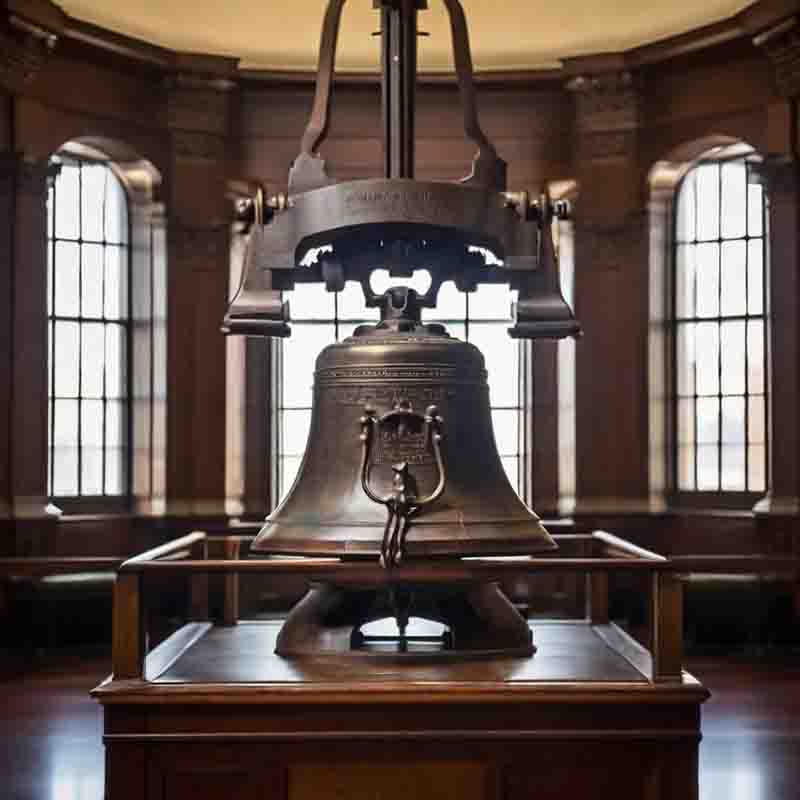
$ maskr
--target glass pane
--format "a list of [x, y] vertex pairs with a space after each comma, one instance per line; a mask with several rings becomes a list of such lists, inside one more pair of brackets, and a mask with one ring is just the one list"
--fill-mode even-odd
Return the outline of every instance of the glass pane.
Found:
[[521, 494], [520, 490], [519, 473], [519, 459], [515, 457], [502, 457], [501, 462], [511, 485], [518, 494]]
[[508, 324], [472, 323], [469, 328], [469, 341], [477, 346], [484, 356], [487, 370], [490, 392], [490, 402], [492, 406], [517, 406], [519, 402], [519, 370], [518, 345], [516, 341], [509, 338], [507, 331]]
[[338, 315], [340, 320], [346, 320], [350, 319], [359, 320], [378, 320], [380, 311], [376, 308], [366, 308], [363, 291], [360, 284], [354, 281], [348, 281], [345, 286], [345, 289], [338, 294]]
[[83, 448], [81, 454], [81, 495], [95, 495], [102, 494], [103, 490], [103, 448], [95, 447]]
[[54, 236], [53, 220], [54, 216], [54, 189], [52, 183], [48, 186], [47, 209], [47, 238], [51, 240]]
[[127, 436], [125, 430], [125, 407], [123, 401], [107, 401], [106, 406], [105, 435], [105, 441], [107, 448], [120, 447], [126, 442]]
[[81, 167], [81, 219], [82, 239], [99, 242], [103, 240], [103, 223], [106, 176], [109, 170], [101, 165], [86, 164]]
[[52, 242], [47, 242], [47, 312], [48, 316], [53, 316], [53, 291], [54, 287], [53, 282], [53, 267], [54, 245]]
[[104, 254], [102, 245], [91, 244], [82, 246], [81, 253], [81, 267], [82, 271], [81, 288], [82, 301], [81, 308], [81, 316], [86, 317], [103, 317], [103, 288]]
[[719, 441], [719, 402], [718, 398], [698, 398], [697, 403], [697, 441], [701, 443], [715, 443]]
[[466, 315], [466, 295], [457, 290], [453, 281], [446, 281], [441, 286], [438, 294], [437, 307], [434, 309], [423, 309], [423, 320], [457, 320], [464, 319]]
[[283, 407], [311, 407], [314, 366], [317, 356], [324, 347], [334, 341], [335, 333], [333, 324], [320, 325], [294, 324], [292, 336], [281, 341], [283, 370]]
[[745, 397], [726, 397], [722, 399], [722, 442], [725, 444], [745, 444]]
[[105, 345], [104, 328], [103, 323], [84, 323], [81, 327], [81, 396], [86, 397], [102, 397], [104, 385], [104, 349]]
[[678, 196], [677, 230], [676, 234], [679, 241], [691, 241], [696, 238], [695, 221], [695, 187], [696, 173], [693, 171], [686, 176], [681, 185]]
[[678, 404], [677, 441], [681, 444], [693, 444], [695, 440], [695, 402], [693, 398], [680, 398]]
[[702, 445], [697, 447], [697, 489], [701, 491], [714, 491], [719, 489], [718, 449], [716, 445]]
[[678, 449], [678, 488], [681, 490], [694, 490], [695, 486], [694, 475], [694, 459], [695, 451], [693, 446], [681, 445]]
[[291, 487], [298, 473], [302, 458], [298, 456], [287, 456], [280, 459], [280, 494], [281, 500]]
[[744, 445], [730, 445], [722, 447], [721, 454], [722, 467], [721, 468], [721, 490], [742, 491], [746, 489], [745, 456], [745, 449]]
[[492, 410], [491, 414], [495, 440], [499, 454], [503, 456], [517, 456], [519, 451], [518, 433], [519, 429], [519, 412], [515, 410]]
[[719, 394], [719, 329], [717, 323], [698, 323], [695, 328], [696, 346], [696, 371], [697, 393], [701, 395]]
[[128, 317], [127, 291], [127, 265], [128, 251], [124, 248], [109, 245], [105, 249], [105, 287], [104, 306], [106, 319], [122, 319]]
[[79, 315], [79, 247], [76, 243], [55, 242], [55, 272], [54, 276], [55, 284], [55, 315], [60, 316], [66, 316], [75, 317]]
[[78, 400], [65, 400], [55, 399], [54, 404], [54, 409], [52, 443], [57, 447], [66, 445], [75, 446], [78, 442]]
[[375, 294], [382, 294], [390, 288], [397, 286], [407, 286], [416, 290], [418, 294], [425, 295], [430, 287], [432, 280], [429, 270], [415, 270], [411, 277], [392, 277], [387, 269], [376, 269], [370, 277], [370, 287]]
[[743, 161], [734, 161], [722, 164], [721, 169], [722, 196], [721, 201], [722, 220], [721, 225], [721, 237], [726, 238], [744, 237], [746, 231], [747, 199], [747, 170]]
[[719, 246], [714, 242], [713, 244], [704, 244], [696, 246], [697, 272], [697, 317], [715, 317], [719, 315]]
[[83, 446], [102, 447], [103, 443], [103, 404], [102, 400], [92, 400], [84, 399], [81, 404], [81, 442]]
[[724, 242], [722, 246], [721, 304], [721, 315], [745, 315], [747, 308], [746, 260], [747, 255], [746, 242], [742, 241]]
[[123, 397], [127, 395], [126, 348], [126, 338], [124, 326], [116, 324], [106, 324], [105, 329], [105, 392], [107, 397]]
[[697, 167], [696, 189], [697, 193], [697, 238], [701, 240], [719, 239], [719, 218], [720, 214], [719, 199], [719, 167], [715, 164], [705, 164]]
[[283, 293], [283, 299], [289, 301], [291, 317], [294, 320], [333, 320], [335, 315], [334, 294], [326, 291], [324, 284], [296, 284], [295, 289]]
[[766, 449], [764, 445], [751, 445], [748, 449], [748, 489], [751, 491], [764, 491], [766, 487]]
[[763, 444], [766, 440], [766, 425], [765, 402], [764, 396], [758, 395], [748, 397], [748, 439], [750, 443], [754, 443]]
[[764, 307], [764, 295], [763, 276], [764, 272], [763, 259], [763, 240], [755, 239], [748, 242], [747, 264], [748, 272], [748, 314], [762, 314]]
[[300, 456], [304, 453], [308, 438], [311, 418], [311, 412], [306, 410], [290, 410], [281, 412], [282, 421], [281, 428], [281, 452], [286, 455], [296, 455]]
[[476, 291], [468, 295], [469, 313], [470, 320], [486, 319], [511, 320], [511, 307], [516, 298], [517, 293], [512, 291], [505, 285], [484, 284], [478, 286]]
[[682, 396], [689, 396], [695, 394], [695, 324], [690, 323], [677, 325], [676, 346], [677, 370], [677, 384], [678, 394]]
[[78, 492], [78, 452], [77, 447], [55, 447], [53, 453], [53, 486], [52, 491], [55, 496], [75, 496]]
[[59, 397], [77, 397], [79, 390], [79, 324], [75, 322], [62, 322], [56, 321], [54, 331], [54, 354], [55, 394]]
[[748, 375], [748, 389], [751, 394], [763, 394], [765, 385], [764, 376], [764, 323], [761, 319], [747, 322], [747, 353]]
[[721, 337], [722, 365], [721, 373], [723, 394], [745, 394], [745, 323], [741, 321], [722, 322], [720, 331]]
[[105, 241], [115, 243], [126, 243], [128, 239], [127, 206], [127, 197], [121, 183], [111, 171], [107, 170], [106, 194], [105, 203]]
[[763, 236], [763, 190], [761, 184], [748, 184], [748, 234], [751, 236]]
[[447, 331], [451, 337], [464, 341], [466, 340], [466, 327], [464, 323], [449, 322], [444, 324]]
[[55, 232], [57, 238], [79, 239], [79, 167], [71, 165], [63, 164], [57, 178], [55, 197], [56, 202], [55, 215]]
[[677, 249], [676, 261], [676, 313], [678, 318], [695, 317], [695, 261], [696, 249], [694, 245], [679, 245]]
[[122, 448], [110, 448], [106, 451], [105, 470], [105, 494], [110, 495], [124, 495], [126, 456], [127, 451]]
[[54, 396], [53, 376], [54, 354], [54, 322], [50, 319], [47, 326], [48, 330], [48, 360], [47, 365], [48, 387], [48, 396]]

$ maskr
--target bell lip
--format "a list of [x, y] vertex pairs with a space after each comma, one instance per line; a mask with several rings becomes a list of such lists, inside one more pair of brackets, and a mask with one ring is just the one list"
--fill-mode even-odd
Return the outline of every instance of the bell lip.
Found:
[[[507, 556], [520, 556], [554, 552], [560, 549], [558, 545], [543, 528], [544, 535], [532, 540], [444, 540], [440, 542], [428, 541], [422, 543], [406, 542], [406, 555], [408, 559], [425, 558], [451, 558]], [[312, 557], [333, 557], [359, 559], [378, 558], [380, 554], [379, 542], [370, 541], [356, 542], [335, 542], [270, 540], [267, 536], [259, 543], [260, 533], [253, 542], [249, 552], [265, 555]]]

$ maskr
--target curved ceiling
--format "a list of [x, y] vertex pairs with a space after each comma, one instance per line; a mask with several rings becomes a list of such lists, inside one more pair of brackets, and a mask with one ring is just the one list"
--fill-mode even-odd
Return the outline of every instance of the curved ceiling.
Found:
[[[462, 0], [470, 29], [475, 70], [518, 70], [557, 66], [560, 58], [624, 50], [729, 18], [750, 4], [747, 0], [652, 0], [646, 3], [641, 0], [564, 0], [534, 3], [529, 0]], [[326, 0], [165, 0], [135, 0], [113, 3], [103, 0], [61, 0], [62, 8], [73, 17], [175, 50], [239, 57], [241, 67], [303, 71], [315, 68], [320, 27]], [[379, 60], [378, 40], [370, 35], [379, 26], [377, 13], [372, 10], [372, 0], [351, 0], [345, 7], [339, 43], [338, 69], [350, 71], [375, 71]], [[448, 21], [441, 0], [429, 0], [429, 10], [420, 13], [420, 28], [431, 35], [420, 40], [420, 69], [427, 71], [452, 70]]]

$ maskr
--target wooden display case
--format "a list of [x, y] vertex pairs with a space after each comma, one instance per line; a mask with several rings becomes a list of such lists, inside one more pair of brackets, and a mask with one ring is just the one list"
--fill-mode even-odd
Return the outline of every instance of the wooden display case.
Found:
[[[532, 657], [461, 660], [283, 659], [273, 653], [280, 621], [237, 621], [238, 574], [313, 575], [317, 580], [355, 580], [372, 565], [325, 559], [238, 560], [236, 539], [225, 540], [228, 559], [207, 559], [208, 541], [204, 534], [193, 534], [129, 560], [120, 567], [115, 598], [113, 674], [92, 693], [104, 706], [107, 759], [107, 800], [201, 800], [234, 797], [238, 800], [304, 800], [311, 798], [491, 798], [559, 800], [584, 794], [626, 800], [690, 800], [697, 797], [697, 753], [700, 736], [700, 707], [709, 693], [681, 668], [681, 582], [672, 562], [607, 534], [558, 537], [559, 555], [543, 558], [466, 559], [398, 568], [393, 577], [419, 582], [449, 580], [508, 580], [550, 571], [587, 573], [587, 618], [531, 623], [537, 651]], [[144, 609], [147, 576], [156, 574], [189, 575], [191, 621], [147, 654]], [[608, 576], [619, 569], [645, 573], [650, 586], [650, 647], [646, 649], [608, 619]], [[208, 621], [208, 575], [223, 573], [226, 602], [221, 625]]]

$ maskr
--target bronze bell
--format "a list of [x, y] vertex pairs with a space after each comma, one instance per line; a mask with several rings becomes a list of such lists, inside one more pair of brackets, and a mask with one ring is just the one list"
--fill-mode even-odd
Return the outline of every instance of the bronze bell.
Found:
[[388, 498], [405, 483], [406, 493], [419, 500], [401, 538], [396, 536], [392, 564], [405, 558], [521, 554], [551, 550], [557, 547], [532, 511], [523, 504], [509, 482], [498, 455], [492, 428], [487, 377], [483, 356], [475, 346], [451, 337], [441, 324], [421, 324], [419, 300], [414, 289], [393, 288], [383, 296], [379, 324], [360, 326], [350, 338], [325, 348], [317, 358], [309, 439], [299, 474], [287, 497], [270, 517], [251, 548], [259, 553], [349, 557], [388, 557], [387, 507], [379, 499]]
[[[534, 650], [529, 626], [494, 582], [446, 579], [447, 565], [464, 557], [524, 555], [556, 550], [556, 544], [511, 487], [500, 460], [493, 436], [485, 362], [477, 347], [450, 337], [442, 325], [421, 322], [421, 308], [435, 308], [441, 284], [451, 280], [459, 291], [473, 292], [480, 283], [505, 284], [518, 292], [510, 336], [523, 339], [574, 337], [581, 329], [560, 292], [550, 221], [569, 210], [546, 196], [506, 191], [506, 166], [478, 122], [466, 20], [459, 0], [443, 0], [451, 20], [455, 66], [464, 113], [465, 135], [477, 148], [469, 174], [457, 183], [414, 179], [414, 94], [418, 11], [426, 9], [426, 0], [374, 0], [381, 13], [384, 177], [340, 182], [328, 174], [319, 150], [328, 129], [337, 37], [344, 0], [329, 0], [323, 24], [318, 77], [311, 115], [288, 179], [288, 193], [265, 198], [263, 190], [242, 207], [242, 219], [252, 224], [243, 282], [224, 319], [225, 333], [285, 338], [291, 333], [289, 311], [281, 293], [300, 283], [319, 282], [335, 293], [349, 281], [360, 283], [367, 307], [380, 307], [380, 323], [360, 326], [348, 340], [326, 347], [317, 357], [310, 434], [296, 483], [260, 532], [251, 549], [255, 555], [336, 557], [344, 562], [335, 583], [315, 581], [313, 558], [304, 564], [311, 587], [284, 622], [275, 651], [284, 656], [384, 657], [530, 655]], [[429, 270], [432, 285], [424, 295], [397, 286], [381, 296], [372, 293], [369, 276], [380, 267], [395, 277], [408, 277], [418, 269]], [[412, 617], [443, 625], [441, 635], [406, 635]], [[394, 619], [400, 636], [369, 633], [369, 622]]]

